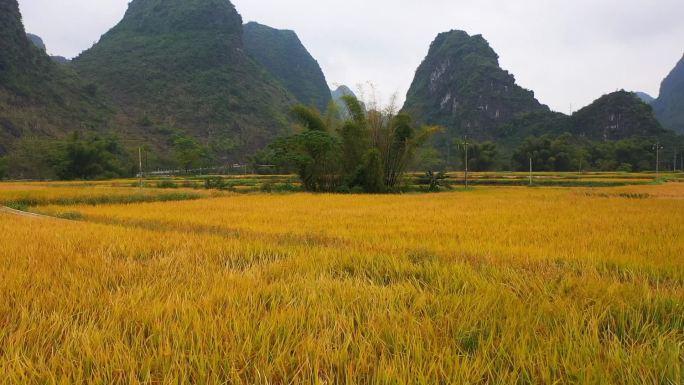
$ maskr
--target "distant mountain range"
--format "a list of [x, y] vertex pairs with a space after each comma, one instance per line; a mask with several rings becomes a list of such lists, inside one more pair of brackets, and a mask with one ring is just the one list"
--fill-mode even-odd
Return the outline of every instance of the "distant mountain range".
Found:
[[477, 141], [491, 140], [509, 148], [520, 143], [528, 136], [549, 134], [556, 135], [568, 132], [593, 140], [618, 140], [633, 136], [653, 136], [663, 133], [663, 129], [656, 119], [650, 106], [640, 100], [636, 94], [622, 91], [603, 96], [593, 103], [570, 116], [554, 112], [534, 98], [534, 93], [517, 85], [514, 76], [499, 67], [498, 56], [481, 35], [471, 36], [463, 31], [451, 31], [438, 35], [431, 45], [428, 54], [418, 69], [408, 93], [403, 110], [412, 115], [418, 123], [443, 126], [447, 131], [435, 138], [435, 145], [444, 149], [456, 140], [465, 136]]
[[[354, 92], [343, 86], [331, 92], [323, 72], [294, 31], [276, 29], [253, 22], [245, 24], [234, 6], [228, 0], [132, 0], [122, 20], [102, 37], [99, 42], [71, 61], [58, 56], [48, 57], [42, 38], [25, 32], [16, 0], [0, 1], [0, 156], [12, 151], [24, 137], [60, 138], [75, 130], [116, 134], [129, 146], [148, 145], [158, 154], [157, 165], [171, 164], [171, 145], [176, 135], [187, 135], [221, 153], [220, 160], [226, 162], [241, 161], [291, 129], [290, 110], [297, 102], [325, 109], [332, 100], [344, 111], [340, 98]], [[510, 149], [530, 135], [570, 133], [593, 140], [615, 140], [633, 136], [659, 136], [667, 128], [684, 134], [684, 58], [663, 82], [659, 98], [654, 100], [644, 93], [618, 92], [604, 96], [571, 116], [554, 112], [535, 98], [534, 93], [519, 86], [512, 75], [500, 67], [497, 55], [483, 36], [455, 30], [437, 35], [416, 73], [403, 107], [418, 123], [442, 125], [447, 129], [434, 140], [437, 148], [465, 135], [475, 140], [493, 140]]]
[[634, 92], [637, 96], [641, 100], [645, 103], [650, 104], [655, 100], [655, 98], [648, 94], [643, 92]]

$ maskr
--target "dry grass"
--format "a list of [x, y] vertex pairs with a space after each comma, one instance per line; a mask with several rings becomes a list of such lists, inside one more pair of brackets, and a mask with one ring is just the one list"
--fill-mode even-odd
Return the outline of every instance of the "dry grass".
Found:
[[398, 196], [280, 195], [231, 196], [189, 201], [121, 205], [45, 206], [38, 210], [52, 215], [77, 212], [82, 222], [44, 221], [0, 215], [0, 299], [0, 384], [100, 383], [105, 384], [297, 384], [301, 383], [398, 384], [471, 383], [532, 384], [681, 384], [684, 380], [684, 192], [680, 184], [602, 189], [483, 188], [472, 192]]
[[0, 183], [0, 205], [4, 205], [24, 209], [32, 206], [49, 205], [67, 205], [86, 204], [90, 205], [118, 203], [131, 203], [161, 201], [170, 201], [187, 200], [216, 195], [216, 193], [203, 192], [187, 189], [179, 189], [171, 191], [162, 189], [141, 189], [134, 187], [110, 187], [97, 184], [71, 183]]

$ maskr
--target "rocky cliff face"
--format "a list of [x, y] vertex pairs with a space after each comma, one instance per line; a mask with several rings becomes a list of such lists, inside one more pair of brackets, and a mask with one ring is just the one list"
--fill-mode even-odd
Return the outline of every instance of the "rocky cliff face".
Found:
[[658, 118], [665, 127], [684, 135], [684, 56], [662, 83], [659, 97], [653, 103], [654, 109]]
[[283, 84], [285, 88], [303, 104], [315, 106], [321, 111], [326, 109], [331, 100], [331, 96], [325, 76], [318, 63], [306, 49], [295, 32], [288, 30], [280, 30], [256, 23], [250, 22], [244, 26], [244, 43], [246, 51], [273, 76]]
[[159, 142], [168, 140], [168, 130], [181, 130], [203, 141], [231, 141], [237, 148], [237, 156], [247, 154], [265, 145], [287, 128], [285, 121], [290, 106], [296, 102], [294, 97], [247, 54], [243, 46], [242, 19], [232, 4], [226, 0], [133, 0], [122, 21], [103, 36], [97, 44], [74, 60], [72, 64], [80, 75], [98, 85], [126, 115], [136, 122], [145, 122], [132, 128]]
[[451, 31], [439, 35], [431, 45], [427, 56], [418, 69], [413, 82], [408, 92], [404, 110], [412, 115], [420, 123], [443, 125], [451, 136], [468, 135], [477, 139], [496, 139], [499, 135], [499, 129], [522, 115], [550, 111], [547, 107], [539, 103], [535, 98], [533, 92], [526, 90], [516, 84], [514, 76], [499, 67], [498, 56], [481, 35], [471, 36], [462, 31]]
[[592, 140], [599, 140], [603, 141], [618, 140], [634, 136], [643, 137], [655, 136], [665, 132], [653, 113], [652, 107], [642, 101], [635, 93], [624, 91], [618, 91], [601, 97], [590, 105], [576, 112], [572, 117], [572, 125], [574, 133]]

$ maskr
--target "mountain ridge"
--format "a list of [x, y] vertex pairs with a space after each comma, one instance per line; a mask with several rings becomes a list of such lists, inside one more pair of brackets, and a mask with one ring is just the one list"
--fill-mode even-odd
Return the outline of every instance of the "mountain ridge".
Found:
[[29, 38], [24, 28], [17, 0], [6, 0], [0, 3], [0, 155], [10, 152], [17, 141], [28, 136], [55, 138], [63, 137], [71, 130], [87, 128], [88, 130], [101, 131], [105, 130], [112, 115], [111, 108], [70, 70], [53, 62], [41, 47], [37, 47]]
[[295, 31], [277, 29], [255, 22], [250, 22], [244, 25], [243, 41], [247, 52], [273, 76], [281, 82], [285, 88], [303, 104], [312, 105], [321, 110], [325, 110], [332, 100], [325, 76], [318, 63], [302, 43]]
[[251, 58], [245, 53], [242, 36], [242, 19], [232, 3], [226, 0], [198, 0], [191, 2], [179, 0], [133, 0], [123, 19], [109, 31], [91, 48], [73, 60], [72, 65], [83, 78], [97, 84], [102, 90], [131, 120], [132, 130], [163, 147], [167, 145], [169, 132], [180, 131], [207, 143], [213, 141], [229, 143], [235, 160], [264, 146], [288, 128], [286, 123], [289, 107], [295, 103], [295, 98]]
[[575, 112], [572, 116], [573, 133], [592, 140], [607, 141], [625, 139], [631, 137], [650, 137], [666, 133], [656, 118], [653, 108], [642, 100], [636, 93], [621, 90], [601, 96], [589, 105]]
[[499, 57], [482, 35], [470, 35], [464, 31], [454, 30], [448, 32], [440, 33], [431, 44], [427, 55], [419, 67], [407, 95], [403, 110], [411, 114], [420, 123], [443, 125], [452, 136], [468, 135], [477, 139], [496, 139], [497, 129], [509, 123], [515, 118], [528, 113], [550, 112], [549, 108], [541, 103], [534, 97], [534, 93], [517, 85], [514, 76], [499, 66]]

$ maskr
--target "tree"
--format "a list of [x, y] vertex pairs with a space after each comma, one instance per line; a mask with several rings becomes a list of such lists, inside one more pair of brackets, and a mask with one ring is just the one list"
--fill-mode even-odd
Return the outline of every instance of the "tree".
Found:
[[50, 179], [55, 179], [63, 156], [64, 146], [63, 142], [28, 136], [19, 139], [15, 144], [13, 150], [6, 158], [8, 176], [15, 178]]
[[187, 172], [192, 169], [196, 169], [206, 165], [207, 160], [210, 158], [208, 149], [196, 142], [193, 138], [182, 135], [176, 135], [173, 141], [173, 147], [174, 157], [179, 167]]
[[0, 180], [4, 179], [6, 177], [7, 173], [7, 158], [5, 157], [0, 157]]
[[590, 167], [596, 170], [607, 171], [647, 171], [652, 170], [655, 166], [655, 155], [652, 149], [653, 141], [642, 138], [629, 138], [614, 142], [591, 142], [586, 145], [585, 150], [588, 155], [588, 162]]
[[349, 190], [361, 189], [369, 194], [395, 190], [407, 168], [414, 159], [416, 152], [436, 129], [430, 127], [416, 128], [411, 123], [411, 118], [407, 115], [394, 113], [393, 107], [380, 111], [373, 109], [366, 111], [360, 102], [353, 96], [345, 96], [343, 100], [349, 112], [347, 120], [341, 122], [333, 118], [334, 114], [328, 113], [324, 119], [318, 111], [313, 108], [298, 106], [293, 109], [293, 115], [297, 120], [300, 133], [277, 140], [267, 150], [258, 155], [261, 160], [267, 157], [280, 165], [289, 164], [296, 169], [305, 188], [310, 191], [334, 191], [338, 189]]
[[445, 170], [447, 164], [441, 152], [433, 147], [428, 147], [424, 148], [419, 152], [418, 157], [419, 158], [417, 163], [420, 168], [427, 170]]
[[349, 119], [346, 120], [338, 131], [342, 145], [343, 172], [348, 176], [354, 176], [362, 165], [364, 158], [370, 147], [370, 133], [368, 127], [368, 123], [361, 105], [355, 97], [349, 96], [345, 96], [341, 99], [345, 104], [349, 112]]
[[125, 175], [125, 168], [122, 163], [120, 158], [124, 156], [123, 150], [116, 139], [112, 137], [104, 138], [94, 135], [83, 140], [78, 132], [74, 132], [69, 137], [62, 151], [60, 151], [59, 160], [60, 160], [57, 174], [60, 179], [80, 179], [111, 178]]
[[415, 158], [417, 150], [426, 143], [430, 136], [439, 131], [441, 128], [428, 126], [418, 129], [411, 124], [411, 117], [407, 114], [399, 114], [388, 119], [389, 123], [387, 131], [383, 130], [387, 145], [383, 160], [385, 165], [385, 174], [386, 184], [389, 189], [393, 189], [399, 184], [401, 177], [406, 171], [410, 164]]
[[[469, 170], [478, 172], [491, 170], [495, 167], [498, 155], [497, 145], [494, 142], [488, 141], [481, 143], [470, 143], [468, 146], [468, 166]], [[464, 146], [458, 146], [461, 160], [465, 158], [465, 150]]]
[[315, 192], [324, 191], [333, 191], [340, 185], [340, 145], [339, 140], [329, 133], [326, 125], [317, 110], [303, 106], [299, 106], [293, 109], [292, 114], [298, 122], [300, 133], [280, 139], [269, 146], [270, 156], [276, 164], [289, 165], [295, 168], [306, 190]]
[[564, 134], [557, 138], [553, 138], [547, 135], [540, 137], [530, 137], [513, 153], [513, 160], [518, 170], [527, 170], [529, 166], [529, 160], [531, 157], [535, 171], [568, 171], [573, 170], [576, 162], [575, 149], [570, 143], [571, 138], [569, 134]]
[[385, 183], [383, 166], [380, 151], [376, 148], [371, 148], [366, 154], [364, 158], [363, 166], [360, 170], [359, 178], [357, 181], [358, 186], [363, 187], [364, 191], [368, 193], [380, 193], [385, 192], [387, 187]]

